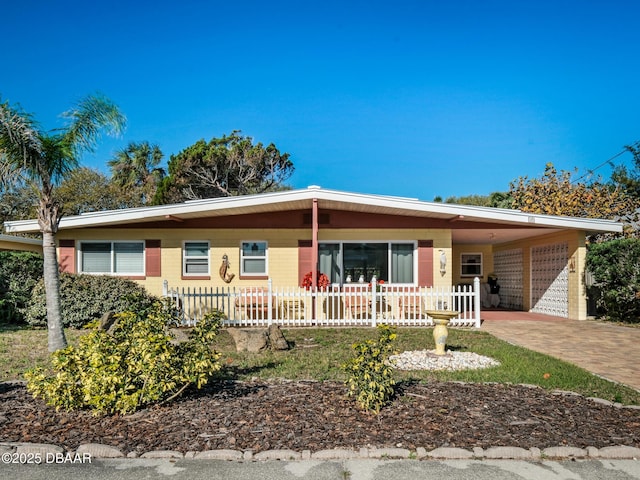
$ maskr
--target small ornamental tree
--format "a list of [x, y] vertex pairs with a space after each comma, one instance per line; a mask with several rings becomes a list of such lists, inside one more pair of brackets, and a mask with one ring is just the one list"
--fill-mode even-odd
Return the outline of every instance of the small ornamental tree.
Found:
[[378, 326], [379, 336], [377, 340], [368, 340], [351, 345], [356, 355], [342, 367], [348, 376], [346, 383], [348, 387], [347, 396], [355, 397], [358, 404], [363, 410], [376, 414], [388, 403], [395, 393], [395, 381], [393, 377], [393, 369], [388, 363], [388, 358], [393, 352], [393, 343], [397, 336], [393, 329], [384, 323]]
[[36, 397], [44, 399], [49, 405], [68, 410], [89, 408], [96, 414], [129, 413], [150, 404], [170, 401], [182, 393], [189, 386], [200, 388], [220, 369], [219, 356], [212, 348], [212, 343], [217, 333], [223, 314], [217, 310], [208, 314], [191, 330], [188, 341], [176, 342], [168, 330], [168, 325], [173, 319], [172, 313], [165, 305], [157, 303], [148, 311], [141, 313], [126, 312], [116, 315], [117, 321], [109, 332], [96, 327], [89, 333], [80, 337], [78, 347], [70, 346], [53, 353], [50, 372], [38, 367], [25, 373], [27, 388]]

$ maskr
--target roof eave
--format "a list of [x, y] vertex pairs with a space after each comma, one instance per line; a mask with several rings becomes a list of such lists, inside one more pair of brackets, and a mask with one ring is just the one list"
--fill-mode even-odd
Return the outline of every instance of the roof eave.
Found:
[[[64, 217], [59, 224], [59, 229], [67, 229], [106, 226], [134, 223], [143, 223], [187, 216], [191, 218], [215, 215], [232, 215], [248, 208], [262, 207], [265, 211], [276, 210], [275, 205], [282, 207], [287, 205], [311, 208], [311, 203], [315, 198], [337, 204], [356, 205], [358, 210], [363, 211], [374, 208], [388, 209], [390, 213], [409, 215], [422, 214], [431, 214], [440, 218], [458, 219], [479, 222], [492, 222], [535, 227], [579, 229], [594, 232], [622, 232], [622, 224], [611, 220], [551, 216], [527, 213], [517, 210], [428, 202], [416, 199], [335, 191], [312, 187], [312, 188], [246, 196], [196, 200], [178, 204], [86, 213], [78, 216]], [[35, 219], [5, 222], [6, 230], [12, 233], [30, 233], [39, 231], [38, 223]]]

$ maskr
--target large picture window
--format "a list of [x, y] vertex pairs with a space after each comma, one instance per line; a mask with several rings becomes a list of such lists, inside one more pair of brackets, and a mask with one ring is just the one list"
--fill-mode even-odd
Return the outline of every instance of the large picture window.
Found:
[[79, 259], [80, 273], [106, 274], [125, 275], [144, 275], [144, 242], [140, 241], [123, 241], [119, 242], [103, 241], [95, 242], [80, 242]]
[[268, 274], [267, 269], [267, 255], [268, 247], [267, 242], [261, 241], [251, 241], [247, 242], [242, 242], [241, 249], [241, 275], [246, 276], [264, 276]]
[[365, 282], [369, 283], [374, 275], [379, 280], [393, 283], [406, 284], [415, 284], [414, 271], [415, 243], [367, 242], [349, 243], [319, 243], [319, 261], [320, 272], [326, 274], [333, 284], [346, 283], [349, 279], [353, 282], [358, 282], [361, 276]]
[[210, 274], [209, 265], [209, 242], [205, 241], [201, 241], [197, 242], [184, 242], [183, 253], [183, 275], [188, 276], [207, 276]]

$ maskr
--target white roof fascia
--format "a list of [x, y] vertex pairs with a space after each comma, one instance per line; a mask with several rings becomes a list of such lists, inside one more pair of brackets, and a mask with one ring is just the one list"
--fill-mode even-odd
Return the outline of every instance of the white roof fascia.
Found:
[[20, 237], [12, 235], [8, 235], [0, 234], [0, 241], [12, 242], [24, 244], [37, 245], [42, 246], [42, 240], [33, 238]]
[[[250, 207], [275, 205], [290, 202], [311, 201], [315, 199], [359, 205], [365, 210], [367, 206], [391, 209], [409, 216], [412, 212], [431, 213], [461, 220], [481, 222], [494, 222], [533, 227], [544, 227], [578, 229], [597, 232], [622, 232], [622, 223], [610, 220], [554, 216], [526, 213], [519, 210], [515, 210], [422, 201], [418, 199], [337, 191], [314, 187], [310, 188], [252, 195], [196, 200], [177, 204], [85, 213], [78, 216], [63, 217], [60, 223], [59, 229], [67, 229], [104, 226], [128, 223], [156, 221], [187, 214], [191, 216], [219, 211], [230, 211]], [[40, 231], [37, 220], [5, 221], [5, 229], [11, 233]]]

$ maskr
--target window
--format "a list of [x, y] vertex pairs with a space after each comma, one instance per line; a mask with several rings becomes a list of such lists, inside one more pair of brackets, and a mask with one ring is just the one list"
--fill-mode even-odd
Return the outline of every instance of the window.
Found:
[[145, 271], [144, 266], [144, 242], [140, 241], [124, 242], [99, 242], [81, 242], [79, 252], [80, 259], [79, 264], [81, 273], [107, 274], [126, 275], [144, 275]]
[[267, 242], [261, 241], [250, 241], [248, 242], [243, 242], [241, 246], [241, 275], [248, 276], [262, 276], [267, 275]]
[[326, 274], [332, 283], [346, 283], [349, 277], [353, 283], [358, 281], [361, 275], [368, 284], [374, 275], [378, 279], [386, 282], [411, 284], [415, 283], [414, 274], [415, 243], [362, 242], [358, 243], [319, 243], [319, 264], [320, 272]]
[[209, 265], [209, 242], [203, 241], [198, 242], [184, 242], [183, 251], [183, 275], [188, 276], [207, 276], [210, 274]]
[[466, 277], [473, 276], [471, 277], [479, 276], [483, 276], [482, 269], [482, 253], [461, 253], [461, 276]]

